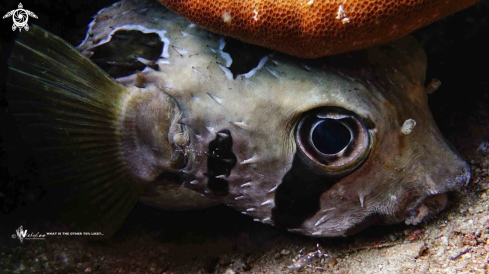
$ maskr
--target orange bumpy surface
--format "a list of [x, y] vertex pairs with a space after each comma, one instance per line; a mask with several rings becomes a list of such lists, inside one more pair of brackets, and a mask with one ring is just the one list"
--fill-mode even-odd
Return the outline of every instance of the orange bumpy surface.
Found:
[[215, 32], [236, 38], [242, 41], [263, 46], [297, 56], [307, 58], [312, 58], [340, 53], [363, 48], [387, 42], [400, 37], [443, 17], [456, 12], [478, 2], [480, 0], [158, 0], [164, 5], [202, 27]]

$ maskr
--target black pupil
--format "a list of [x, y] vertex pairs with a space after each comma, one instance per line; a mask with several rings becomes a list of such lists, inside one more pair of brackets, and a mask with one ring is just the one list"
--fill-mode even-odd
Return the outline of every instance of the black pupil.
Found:
[[318, 151], [324, 154], [335, 154], [339, 152], [345, 148], [350, 142], [351, 138], [351, 134], [348, 128], [344, 125], [336, 120], [332, 119], [325, 119], [317, 125], [314, 129], [312, 133], [312, 142]]

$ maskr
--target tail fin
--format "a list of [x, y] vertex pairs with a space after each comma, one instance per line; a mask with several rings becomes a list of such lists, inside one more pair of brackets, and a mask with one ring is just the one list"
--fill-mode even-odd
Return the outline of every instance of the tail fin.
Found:
[[87, 58], [60, 38], [33, 25], [28, 32], [22, 32], [15, 43], [9, 63], [10, 68], [7, 83], [9, 106], [24, 137], [32, 146], [40, 151], [42, 156], [39, 166], [43, 183], [50, 186], [49, 191], [63, 196], [62, 209], [69, 222], [92, 231], [101, 231], [108, 237], [117, 229], [133, 207], [139, 196], [138, 190], [123, 159], [120, 147], [120, 137], [117, 125], [122, 102], [129, 92], [125, 87], [117, 83]]

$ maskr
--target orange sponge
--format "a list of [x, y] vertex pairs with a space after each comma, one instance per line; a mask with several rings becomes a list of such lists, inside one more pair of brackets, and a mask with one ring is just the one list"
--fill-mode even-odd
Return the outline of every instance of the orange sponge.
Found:
[[355, 50], [391, 41], [441, 18], [456, 12], [478, 2], [480, 0], [158, 0], [172, 10], [182, 15], [203, 28], [238, 39], [245, 42], [259, 45], [300, 57], [312, 58]]

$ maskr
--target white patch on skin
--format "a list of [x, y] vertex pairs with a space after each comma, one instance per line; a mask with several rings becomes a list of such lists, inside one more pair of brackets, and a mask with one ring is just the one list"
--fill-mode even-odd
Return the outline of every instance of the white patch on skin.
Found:
[[193, 28], [197, 26], [193, 23], [190, 23], [188, 26], [188, 28]]
[[364, 203], [365, 197], [361, 195], [359, 195], [359, 199], [362, 209], [364, 207]]
[[155, 64], [154, 61], [146, 59], [141, 57], [137, 57], [136, 59], [143, 64], [147, 66], [151, 66]]
[[257, 67], [254, 68], [247, 73], [238, 75], [238, 77], [245, 78], [249, 78], [251, 77], [263, 67], [268, 60], [269, 57], [268, 56], [264, 56], [260, 61]]
[[232, 124], [238, 127], [243, 129], [247, 129], [248, 125], [244, 122], [229, 122]]
[[206, 126], [206, 129], [212, 134], [210, 135], [215, 135], [215, 131], [213, 127]]
[[207, 71], [202, 71], [202, 70], [196, 67], [193, 67], [192, 65], [192, 71], [198, 74], [202, 77], [204, 77], [210, 79], [210, 76], [205, 72]]
[[[105, 39], [101, 39], [99, 42], [92, 45], [90, 46], [93, 48], [97, 47], [110, 41], [114, 33], [120, 30], [136, 30], [146, 34], [151, 33], [156, 33], [160, 38], [160, 39], [164, 44], [162, 54], [160, 57], [165, 58], [170, 58], [168, 50], [170, 44], [170, 40], [165, 36], [166, 32], [165, 30], [162, 30], [147, 28], [140, 25], [124, 25], [114, 29], [107, 35]], [[92, 23], [89, 24], [90, 28], [91, 28]], [[88, 33], [91, 31], [87, 32]]]
[[336, 209], [336, 207], [331, 207], [333, 208], [328, 208], [320, 211], [321, 213], [331, 211]]
[[251, 182], [247, 182], [247, 183], [241, 185], [242, 188], [247, 187], [253, 186], [252, 185], [252, 183]]
[[225, 66], [221, 64], [217, 63], [218, 65], [225, 74], [228, 80], [233, 80], [233, 75], [231, 71]]
[[[88, 39], [91, 33], [93, 33], [93, 31], [92, 30], [95, 23], [95, 20], [94, 20], [89, 23], [89, 24], [87, 33], [84, 39], [77, 47], [79, 47], [85, 43]], [[98, 14], [97, 12], [97, 16], [100, 12], [100, 10]]]
[[232, 64], [233, 61], [229, 53], [225, 52], [221, 50], [219, 52], [221, 56], [225, 61], [225, 66], [229, 68]]
[[220, 105], [221, 105], [223, 101], [224, 100], [216, 96], [209, 93], [207, 93], [210, 98], [211, 98]]
[[278, 184], [276, 185], [271, 189], [267, 192], [270, 193], [276, 191], [278, 187]]
[[229, 134], [228, 134], [224, 132], [220, 132], [216, 134], [224, 138], [229, 137]]
[[273, 205], [274, 205], [274, 200], [272, 199], [270, 199], [260, 204], [263, 206], [266, 205], [270, 205], [268, 204]]
[[224, 48], [226, 44], [224, 37], [221, 37], [219, 40], [219, 50], [221, 50], [221, 52]]
[[245, 210], [248, 212], [252, 212], [256, 211], [256, 208], [249, 208]]
[[240, 165], [251, 164], [256, 163], [258, 159], [259, 158], [255, 155], [250, 158], [245, 160], [243, 160], [240, 164]]
[[207, 47], [214, 53], [219, 53], [222, 58], [224, 59], [225, 63], [225, 67], [229, 68], [231, 65], [233, 61], [229, 53], [223, 51], [223, 47], [224, 48], [226, 43], [225, 42], [224, 38], [221, 38], [219, 41], [219, 49], [214, 48], [209, 46]]
[[171, 47], [179, 54], [183, 56], [187, 56], [190, 52], [188, 50], [174, 46]]
[[166, 65], [170, 64], [170, 61], [163, 59], [158, 59], [156, 62], [157, 65], [159, 66]]
[[319, 219], [315, 224], [315, 228], [316, 227], [322, 224], [327, 221], [327, 219], [330, 217], [327, 215], [325, 215]]
[[278, 60], [274, 59], [270, 59], [272, 63], [276, 65], [280, 65], [281, 64]]
[[401, 128], [401, 130], [402, 134], [407, 135], [411, 133], [416, 125], [416, 121], [413, 119], [407, 119], [403, 124]]
[[253, 219], [253, 221], [257, 222], [261, 222], [260, 221], [259, 219]]
[[246, 198], [245, 196], [237, 196], [239, 197], [235, 197], [234, 200], [240, 200]]
[[222, 179], [225, 179], [226, 177], [226, 175], [219, 175], [214, 178]]
[[317, 232], [313, 232], [312, 235], [317, 236], [318, 235], [322, 235], [323, 231], [315, 231]]
[[265, 218], [262, 220], [262, 222], [267, 223], [271, 222], [271, 218], [269, 217]]
[[193, 180], [193, 181], [188, 182], [193, 185], [198, 184], [198, 181], [197, 180]]
[[276, 71], [272, 69], [268, 66], [265, 66], [265, 67], [271, 74], [277, 78], [279, 78], [279, 72]]

